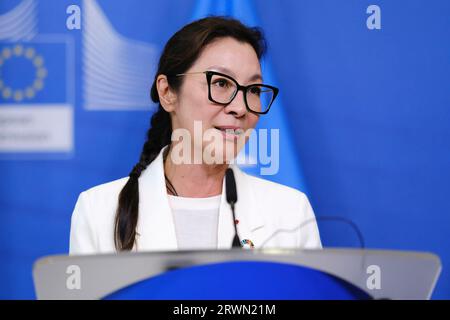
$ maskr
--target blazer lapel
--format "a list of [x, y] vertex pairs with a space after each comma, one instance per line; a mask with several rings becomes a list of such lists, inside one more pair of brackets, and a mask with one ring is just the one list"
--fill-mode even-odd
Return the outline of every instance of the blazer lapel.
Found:
[[[265, 223], [262, 216], [258, 214], [259, 210], [252, 193], [246, 174], [239, 169], [236, 165], [229, 165], [233, 170], [235, 176], [238, 199], [235, 205], [235, 212], [236, 220], [238, 220], [237, 227], [238, 233], [240, 240], [251, 240], [255, 245], [257, 247], [261, 239], [254, 231], [264, 226]], [[225, 179], [223, 180], [222, 193], [219, 218], [218, 235], [218, 249], [227, 249], [231, 248], [233, 238], [235, 233], [233, 223], [233, 218], [231, 209], [226, 199]]]
[[172, 212], [169, 203], [165, 185], [164, 169], [163, 164], [163, 153], [167, 146], [165, 146], [151, 164], [143, 171], [139, 181], [139, 218], [137, 232], [140, 234], [137, 239], [137, 250], [142, 251], [155, 251], [160, 250], [164, 251], [177, 250], [177, 242]]

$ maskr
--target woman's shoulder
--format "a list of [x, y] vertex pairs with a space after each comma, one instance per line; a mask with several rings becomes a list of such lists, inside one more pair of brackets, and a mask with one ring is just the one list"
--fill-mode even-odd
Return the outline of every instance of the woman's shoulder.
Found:
[[109, 196], [113, 194], [119, 193], [126, 183], [128, 181], [129, 177], [123, 177], [118, 179], [110, 181], [100, 184], [94, 186], [82, 192], [83, 193], [88, 194], [91, 196]]
[[[275, 230], [293, 230], [279, 235], [284, 238], [283, 246], [291, 240], [287, 239], [294, 234], [300, 237], [294, 246], [304, 248], [321, 248], [321, 242], [314, 211], [306, 194], [299, 190], [282, 184], [259, 177], [244, 173], [246, 188], [248, 193], [244, 195], [250, 198], [251, 205], [266, 222], [269, 225]], [[280, 242], [274, 245], [281, 245]]]
[[261, 196], [260, 199], [265, 199], [276, 198], [279, 202], [279, 200], [286, 201], [302, 201], [307, 200], [306, 194], [299, 190], [289, 186], [256, 176], [243, 172], [243, 174], [249, 185], [248, 186], [254, 194]]
[[115, 180], [96, 185], [88, 189], [81, 192], [78, 199], [77, 203], [84, 203], [85, 207], [93, 211], [97, 212], [97, 216], [101, 216], [100, 212], [113, 212], [116, 208], [118, 197], [122, 189], [130, 177], [124, 177]]
[[[240, 179], [245, 187], [240, 190], [238, 185], [238, 194], [242, 194], [244, 198], [249, 198], [245, 201], [251, 202], [254, 207], [263, 215], [267, 215], [266, 219], [276, 219], [279, 223], [283, 223], [277, 220], [283, 220], [288, 224], [294, 221], [308, 219], [314, 217], [314, 213], [309, 200], [305, 193], [294, 188], [269, 180], [246, 173], [242, 171], [243, 176]], [[273, 212], [283, 212], [283, 215], [274, 215]]]
[[289, 214], [293, 214], [291, 215], [296, 218], [300, 211], [302, 218], [308, 218], [313, 216], [313, 210], [310, 201], [305, 193], [295, 188], [279, 183], [243, 172], [245, 178], [246, 188], [251, 195], [252, 201], [257, 202], [257, 206], [263, 211], [277, 211], [282, 209], [284, 212], [284, 216], [289, 219]]
[[71, 222], [70, 243], [70, 254], [86, 254], [104, 252], [114, 252], [113, 234], [114, 226], [114, 217], [117, 206], [117, 201], [119, 193], [129, 178], [127, 177], [115, 180], [94, 186], [80, 193], [72, 214]]

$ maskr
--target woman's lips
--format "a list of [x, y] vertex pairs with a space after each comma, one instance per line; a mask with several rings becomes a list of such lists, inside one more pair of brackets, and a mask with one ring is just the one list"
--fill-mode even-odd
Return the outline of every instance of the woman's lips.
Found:
[[241, 134], [242, 135], [244, 132], [244, 130], [242, 128], [233, 126], [215, 126], [214, 128], [220, 131], [223, 137], [228, 140], [237, 140]]

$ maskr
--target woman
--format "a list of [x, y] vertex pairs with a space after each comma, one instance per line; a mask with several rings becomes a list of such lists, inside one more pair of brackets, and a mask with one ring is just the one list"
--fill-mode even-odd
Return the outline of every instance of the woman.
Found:
[[[245, 174], [235, 165], [230, 163], [248, 139], [248, 134], [256, 125], [259, 118], [267, 113], [278, 92], [277, 88], [262, 84], [260, 60], [265, 51], [265, 41], [259, 29], [246, 27], [237, 20], [220, 17], [209, 17], [188, 24], [172, 36], [164, 48], [151, 90], [151, 99], [160, 106], [151, 119], [151, 125], [139, 161], [127, 177], [94, 187], [80, 194], [72, 216], [70, 254], [89, 254], [132, 250], [139, 251], [195, 249], [230, 249], [235, 233], [235, 222], [241, 245], [249, 247], [322, 248], [313, 211], [306, 196], [301, 192], [285, 186]], [[225, 173], [227, 168], [232, 168], [236, 181], [238, 198], [235, 208], [235, 221], [225, 195]], [[210, 139], [193, 139], [200, 123], [202, 136]], [[296, 227], [295, 231], [285, 232]]]

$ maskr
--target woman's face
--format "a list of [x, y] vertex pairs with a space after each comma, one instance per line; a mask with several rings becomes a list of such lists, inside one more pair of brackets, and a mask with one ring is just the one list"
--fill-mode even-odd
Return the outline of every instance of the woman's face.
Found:
[[[208, 161], [204, 155], [213, 155], [215, 160], [227, 162], [236, 156], [247, 140], [250, 132], [256, 126], [259, 116], [247, 111], [244, 100], [243, 92], [239, 91], [231, 103], [225, 106], [214, 103], [208, 99], [208, 83], [204, 73], [183, 76], [183, 82], [177, 94], [176, 102], [171, 113], [173, 130], [181, 129], [187, 129], [191, 137], [191, 152], [198, 151], [203, 152], [203, 161]], [[205, 47], [196, 61], [186, 73], [208, 71], [216, 71], [231, 76], [241, 85], [248, 85], [252, 83], [262, 83], [262, 78], [259, 60], [254, 49], [250, 44], [238, 41], [230, 37], [217, 39]], [[200, 130], [204, 139], [198, 139]], [[221, 85], [219, 82], [211, 85]], [[229, 128], [235, 129], [234, 133]], [[223, 131], [227, 128], [228, 132]]]

